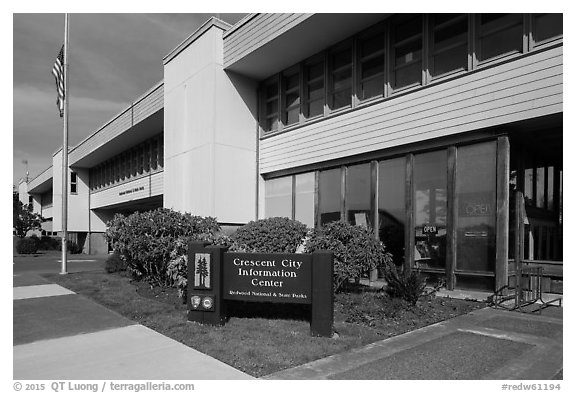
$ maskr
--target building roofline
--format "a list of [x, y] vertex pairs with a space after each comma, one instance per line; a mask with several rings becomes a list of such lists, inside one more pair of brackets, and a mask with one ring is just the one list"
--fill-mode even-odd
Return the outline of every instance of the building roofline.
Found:
[[196, 40], [200, 37], [213, 26], [217, 27], [225, 31], [226, 31], [232, 27], [231, 25], [215, 17], [212, 17], [205, 22], [196, 30], [188, 37], [178, 45], [170, 52], [163, 58], [163, 64], [165, 65], [173, 59]]
[[[52, 169], [52, 165], [51, 165], [48, 167], [33, 178], [28, 180], [28, 183], [30, 183], [32, 182], [42, 175], [48, 171]], [[22, 178], [21, 183], [23, 180]], [[53, 177], [52, 175], [51, 177]]]
[[261, 13], [251, 13], [246, 15], [232, 26], [232, 27], [225, 32], [223, 38], [225, 39], [232, 34], [238, 30], [247, 23]]
[[[130, 103], [130, 105], [118, 113], [111, 119], [104, 124], [95, 131], [89, 135], [76, 145], [69, 149], [69, 154], [77, 148], [99, 133], [102, 130], [122, 115], [128, 111], [135, 105], [143, 100], [153, 92], [163, 85], [165, 81], [161, 80], [143, 94], [137, 98], [137, 99]], [[62, 150], [61, 146], [53, 155], [53, 156], [57, 154]]]

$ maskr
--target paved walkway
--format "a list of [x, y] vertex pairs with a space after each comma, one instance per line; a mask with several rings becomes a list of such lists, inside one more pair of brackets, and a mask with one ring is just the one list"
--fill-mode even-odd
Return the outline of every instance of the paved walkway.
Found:
[[27, 274], [14, 276], [13, 327], [13, 378], [19, 380], [41, 379], [90, 380], [105, 379], [128, 380], [205, 380], [252, 379], [248, 375], [230, 366], [134, 322], [62, 287], [48, 282], [40, 276]]
[[478, 310], [468, 314], [344, 353], [338, 354], [287, 370], [269, 375], [265, 379], [336, 379], [453, 380], [457, 379], [470, 380], [545, 380], [561, 378], [563, 365], [562, 326], [562, 308], [546, 308], [541, 315], [505, 311], [488, 308]]
[[[14, 379], [53, 379], [184, 380], [252, 379], [247, 374], [132, 321], [60, 286], [50, 283], [39, 275], [27, 273], [14, 275], [13, 328], [13, 351]], [[402, 335], [266, 376], [262, 379], [380, 379], [452, 379], [538, 380], [561, 379], [563, 366], [562, 307], [548, 307], [540, 315], [498, 310], [487, 308]]]

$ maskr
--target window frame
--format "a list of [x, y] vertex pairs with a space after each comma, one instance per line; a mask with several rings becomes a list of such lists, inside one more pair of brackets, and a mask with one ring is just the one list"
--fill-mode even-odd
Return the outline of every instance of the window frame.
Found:
[[[495, 28], [483, 33], [482, 30], [481, 18], [484, 13], [479, 13], [474, 15], [475, 32], [474, 41], [475, 41], [474, 50], [478, 68], [486, 64], [491, 64], [505, 58], [521, 54], [527, 49], [524, 44], [525, 40], [526, 23], [524, 14], [514, 14], [517, 15], [521, 15], [522, 17], [520, 24], [523, 37], [522, 36], [523, 43], [520, 50], [516, 50], [508, 51], [487, 59], [482, 59], [481, 42], [483, 38], [493, 35], [511, 28], [517, 26], [511, 23], [507, 26]], [[509, 13], [506, 15], [514, 15], [513, 13]]]
[[[397, 42], [394, 32], [394, 26], [405, 22], [411, 18], [413, 14], [400, 14], [393, 16], [389, 22], [388, 36], [389, 64], [389, 82], [390, 94], [401, 92], [424, 86], [426, 83], [425, 75], [426, 71], [424, 67], [426, 58], [425, 54], [425, 41], [426, 31], [425, 26], [427, 18], [427, 14], [419, 14], [421, 25], [419, 34], [410, 37]], [[398, 66], [395, 65], [396, 55], [396, 48], [401, 45], [413, 42], [418, 40], [417, 36], [420, 36], [420, 58]], [[397, 70], [411, 66], [418, 61], [420, 62], [420, 81], [399, 87], [394, 87], [394, 81], [396, 77]]]
[[[425, 15], [428, 20], [427, 39], [428, 54], [427, 71], [428, 84], [434, 81], [441, 80], [452, 75], [464, 73], [470, 71], [470, 60], [469, 62], [470, 48], [471, 25], [469, 15], [464, 13], [465, 14], [454, 14], [453, 18], [434, 27], [434, 20], [429, 14]], [[461, 46], [465, 46], [466, 59], [464, 67], [456, 69], [434, 76], [434, 68], [435, 64], [433, 60], [434, 56]], [[464, 42], [454, 43], [445, 48], [443, 48], [439, 51], [435, 51], [434, 39], [436, 31], [453, 25], [462, 21], [462, 19], [466, 21], [467, 28], [464, 34]]]
[[70, 194], [77, 195], [78, 193], [78, 176], [77, 172], [73, 171], [71, 171], [70, 174]]
[[[327, 68], [327, 85], [325, 85], [325, 94], [327, 98], [325, 102], [325, 107], [328, 111], [328, 113], [336, 113], [353, 107], [355, 88], [354, 77], [355, 71], [354, 40], [349, 38], [333, 46], [328, 51]], [[350, 91], [350, 102], [343, 106], [337, 108], [333, 108], [336, 94], [349, 89]], [[341, 73], [349, 71], [349, 86], [347, 87], [335, 89], [334, 83], [336, 73]], [[334, 67], [333, 56], [349, 50], [350, 52], [349, 62], [336, 69]]]
[[[356, 38], [356, 55], [354, 61], [356, 65], [355, 69], [356, 79], [356, 94], [353, 94], [359, 105], [386, 97], [388, 88], [387, 87], [388, 83], [387, 72], [388, 63], [387, 54], [388, 50], [387, 43], [388, 34], [387, 29], [387, 23], [380, 23], [360, 33]], [[379, 78], [380, 74], [382, 78], [381, 94], [376, 95], [371, 97], [362, 99], [360, 95], [362, 91], [362, 83]], [[382, 70], [378, 74], [362, 79], [362, 65], [367, 62], [377, 58], [382, 55], [383, 65]], [[381, 35], [382, 47], [383, 48], [369, 54], [362, 56], [361, 49], [361, 43], [376, 38]]]

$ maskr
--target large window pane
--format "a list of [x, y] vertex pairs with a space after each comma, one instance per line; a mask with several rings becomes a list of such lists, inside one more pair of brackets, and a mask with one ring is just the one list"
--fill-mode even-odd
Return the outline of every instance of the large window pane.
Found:
[[363, 100], [378, 96], [382, 96], [384, 91], [384, 79], [385, 53], [384, 51], [385, 39], [383, 31], [378, 32], [359, 37], [358, 49], [359, 51], [359, 74], [360, 76], [358, 94], [359, 99]]
[[468, 28], [468, 20], [466, 15], [450, 14], [433, 14], [430, 16], [432, 27], [432, 49], [430, 67], [432, 76], [438, 76], [456, 70], [465, 69], [467, 65], [468, 42], [467, 38]]
[[362, 226], [366, 228], [372, 228], [370, 195], [371, 191], [371, 177], [370, 164], [363, 164], [348, 167], [346, 177], [346, 194], [345, 198], [348, 217], [348, 222], [354, 225]]
[[299, 122], [300, 102], [300, 88], [299, 86], [300, 74], [297, 72], [283, 76], [283, 82], [284, 84], [283, 121], [285, 125], [291, 125]]
[[307, 64], [305, 67], [305, 78], [306, 90], [304, 110], [304, 115], [308, 118], [318, 116], [323, 114], [324, 110], [324, 61], [318, 61], [316, 62]]
[[444, 268], [446, 256], [446, 225], [447, 203], [447, 155], [446, 150], [415, 155], [414, 170], [415, 225], [415, 266], [422, 268]]
[[393, 88], [399, 88], [421, 82], [422, 30], [422, 15], [417, 15], [408, 17], [403, 16], [396, 19], [392, 26], [393, 47], [393, 62], [394, 66], [393, 71]]
[[324, 171], [319, 172], [319, 206], [320, 220], [319, 224], [323, 225], [330, 222], [340, 220], [341, 216], [341, 168]]
[[501, 55], [512, 52], [518, 52], [522, 50], [523, 34], [523, 14], [481, 14], [480, 21], [479, 59], [482, 61]]
[[352, 69], [352, 48], [349, 47], [342, 50], [333, 51], [330, 56], [330, 70], [331, 74], [330, 83], [330, 108], [334, 110], [351, 104]]
[[496, 142], [490, 142], [475, 145], [459, 147], [457, 153], [456, 194], [458, 203], [457, 224], [457, 253], [456, 270], [482, 272], [493, 272], [495, 261], [496, 227]]
[[310, 173], [295, 175], [295, 219], [303, 223], [311, 228], [314, 226], [314, 208], [315, 176], [315, 172]]
[[271, 80], [262, 90], [262, 101], [261, 126], [264, 131], [274, 131], [278, 129], [278, 108], [279, 97], [278, 84], [276, 80]]
[[402, 265], [404, 260], [405, 246], [405, 203], [405, 172], [406, 161], [404, 157], [385, 161], [379, 163], [378, 180], [378, 218], [379, 222], [378, 227], [380, 240], [384, 243], [388, 252], [392, 254], [393, 261], [397, 265]]
[[291, 176], [285, 177], [266, 181], [265, 186], [265, 214], [266, 218], [271, 217], [285, 217], [292, 218], [292, 178]]
[[536, 171], [536, 207], [541, 208], [545, 208], [545, 202], [546, 204], [545, 195], [545, 167], [538, 167]]
[[563, 14], [535, 14], [534, 18], [533, 33], [533, 37], [535, 42], [537, 43], [557, 37], [562, 36], [563, 32]]

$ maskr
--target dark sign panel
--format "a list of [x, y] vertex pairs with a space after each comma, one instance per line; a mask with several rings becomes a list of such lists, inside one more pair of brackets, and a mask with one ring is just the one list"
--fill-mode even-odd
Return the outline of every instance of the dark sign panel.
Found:
[[223, 267], [223, 298], [231, 300], [288, 303], [302, 303], [311, 304], [312, 270], [312, 254], [240, 253], [225, 253]]

